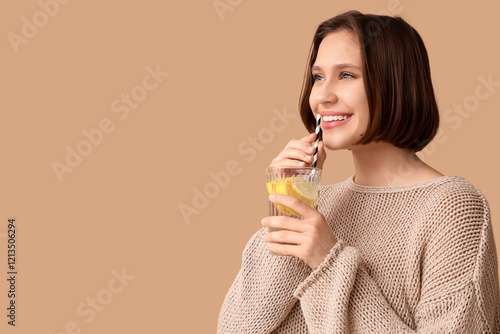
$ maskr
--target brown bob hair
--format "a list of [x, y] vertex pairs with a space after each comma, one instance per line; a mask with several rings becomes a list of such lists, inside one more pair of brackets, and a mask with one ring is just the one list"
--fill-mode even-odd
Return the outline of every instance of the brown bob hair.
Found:
[[428, 55], [422, 39], [416, 30], [400, 17], [363, 14], [357, 11], [349, 11], [322, 22], [315, 33], [310, 51], [299, 104], [301, 118], [309, 132], [313, 132], [315, 127], [315, 119], [309, 104], [309, 97], [314, 83], [311, 70], [316, 59], [320, 43], [330, 33], [341, 30], [351, 31], [357, 37], [361, 47], [362, 54], [364, 82], [370, 113], [370, 119], [366, 132], [357, 144], [365, 144], [375, 141], [389, 142], [398, 147], [410, 149], [416, 152], [421, 150], [435, 137], [439, 124], [439, 114], [431, 79]]

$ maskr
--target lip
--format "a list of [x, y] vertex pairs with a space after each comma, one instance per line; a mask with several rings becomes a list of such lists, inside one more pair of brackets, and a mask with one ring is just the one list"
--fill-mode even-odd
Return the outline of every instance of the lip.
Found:
[[324, 111], [320, 112], [321, 117], [326, 116], [351, 116], [346, 119], [341, 121], [327, 121], [329, 122], [322, 121], [321, 124], [321, 128], [325, 130], [333, 128], [345, 124], [350, 121], [353, 115], [354, 114], [332, 111]]

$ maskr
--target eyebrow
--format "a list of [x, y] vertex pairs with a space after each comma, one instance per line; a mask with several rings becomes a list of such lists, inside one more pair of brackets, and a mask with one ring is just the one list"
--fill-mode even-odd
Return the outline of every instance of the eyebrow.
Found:
[[[350, 63], [341, 63], [343, 64], [339, 64], [332, 66], [336, 69], [339, 70], [348, 68], [360, 70], [360, 67]], [[321, 69], [321, 67], [317, 65], [313, 65], [315, 66], [312, 66], [311, 71], [320, 71]]]

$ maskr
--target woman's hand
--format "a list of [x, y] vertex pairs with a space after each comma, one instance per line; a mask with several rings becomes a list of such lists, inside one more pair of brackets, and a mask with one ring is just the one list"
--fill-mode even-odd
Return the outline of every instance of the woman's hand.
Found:
[[[295, 139], [290, 141], [282, 152], [271, 162], [271, 166], [300, 167], [312, 166], [313, 158], [315, 151], [313, 144], [316, 138], [316, 133], [312, 133], [298, 140]], [[324, 143], [320, 140], [318, 147], [318, 158], [316, 167], [322, 169], [326, 156], [326, 152], [324, 148]]]
[[291, 255], [301, 259], [314, 270], [321, 264], [337, 241], [323, 214], [312, 208], [299, 199], [291, 196], [280, 194], [272, 194], [268, 196], [272, 203], [283, 205], [295, 211], [303, 216], [304, 220], [297, 219], [292, 217], [282, 216], [275, 216], [265, 217], [262, 221], [262, 225], [267, 227], [284, 229], [282, 230], [268, 233], [263, 237], [263, 241], [268, 242], [268, 249], [276, 253], [284, 255]]

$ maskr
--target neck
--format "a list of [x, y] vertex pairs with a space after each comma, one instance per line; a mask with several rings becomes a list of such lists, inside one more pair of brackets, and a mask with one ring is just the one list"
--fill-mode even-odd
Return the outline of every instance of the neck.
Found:
[[399, 148], [391, 144], [382, 142], [366, 144], [352, 149], [352, 154], [355, 171], [355, 181], [357, 184], [371, 186], [390, 186], [407, 185], [431, 178], [434, 170], [425, 164], [416, 156], [414, 152], [407, 149]]

